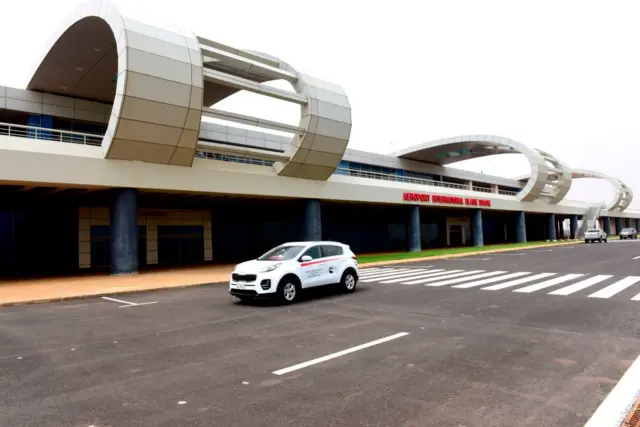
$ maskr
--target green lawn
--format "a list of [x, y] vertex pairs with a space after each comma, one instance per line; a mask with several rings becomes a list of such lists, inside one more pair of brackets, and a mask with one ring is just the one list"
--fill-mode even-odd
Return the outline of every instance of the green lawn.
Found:
[[474, 252], [486, 251], [498, 249], [516, 249], [521, 247], [540, 246], [557, 244], [559, 242], [553, 242], [542, 241], [538, 242], [516, 243], [511, 244], [491, 245], [485, 246], [480, 248], [476, 247], [466, 247], [450, 248], [434, 249], [417, 252], [404, 252], [362, 255], [358, 255], [358, 262], [361, 264], [384, 261], [389, 261], [430, 257], [432, 256], [449, 255]]

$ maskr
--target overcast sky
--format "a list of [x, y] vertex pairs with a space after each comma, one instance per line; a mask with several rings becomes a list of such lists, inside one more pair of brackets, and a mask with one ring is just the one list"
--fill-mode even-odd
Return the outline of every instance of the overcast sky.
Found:
[[[582, 0], [425, 0], [365, 1], [325, 0], [183, 0], [171, 2], [129, 0], [115, 2], [126, 16], [172, 22], [192, 29], [199, 35], [240, 48], [262, 51], [282, 58], [298, 70], [343, 85], [353, 108], [353, 128], [349, 147], [383, 153], [438, 138], [466, 134], [494, 134], [508, 137], [553, 153], [574, 168], [596, 169], [620, 178], [639, 192], [632, 208], [640, 209], [640, 174], [636, 173], [640, 151], [640, 55], [640, 3], [633, 0], [588, 1]], [[63, 18], [80, 0], [23, 0], [19, 2], [3, 1], [0, 31], [0, 85], [24, 88], [46, 41]], [[294, 124], [300, 115], [296, 106], [240, 92], [217, 107]], [[464, 168], [511, 177], [529, 172], [523, 156], [499, 156], [487, 160], [465, 162]], [[613, 193], [607, 184], [591, 180], [575, 181], [568, 198], [595, 201], [611, 199]]]

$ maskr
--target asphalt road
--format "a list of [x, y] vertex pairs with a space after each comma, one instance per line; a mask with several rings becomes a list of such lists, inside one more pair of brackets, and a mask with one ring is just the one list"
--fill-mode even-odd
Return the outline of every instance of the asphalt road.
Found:
[[[0, 308], [0, 426], [98, 426], [249, 426], [253, 427], [358, 426], [429, 427], [514, 426], [557, 427], [582, 426], [640, 352], [640, 302], [624, 298], [600, 299], [574, 295], [555, 297], [546, 293], [498, 292], [362, 281], [356, 293], [314, 292], [306, 301], [290, 306], [238, 304], [223, 285], [114, 297], [126, 303], [101, 299]], [[633, 241], [598, 245], [581, 245], [519, 255], [497, 254], [431, 263], [438, 269], [526, 269], [531, 272], [629, 274], [639, 271], [640, 246]], [[274, 372], [328, 355], [335, 357], [279, 375]], [[347, 354], [335, 353], [387, 337], [391, 339]], [[423, 263], [407, 267], [419, 269]]]

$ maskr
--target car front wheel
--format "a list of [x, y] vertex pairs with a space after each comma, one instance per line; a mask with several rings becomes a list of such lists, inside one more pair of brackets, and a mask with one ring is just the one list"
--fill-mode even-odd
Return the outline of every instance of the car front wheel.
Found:
[[280, 301], [286, 304], [290, 304], [294, 302], [298, 299], [300, 291], [300, 286], [299, 282], [296, 277], [292, 276], [285, 276], [280, 282], [278, 286], [278, 297]]
[[357, 282], [357, 278], [355, 273], [352, 269], [348, 269], [343, 273], [340, 284], [343, 291], [347, 292], [351, 292], [355, 291]]

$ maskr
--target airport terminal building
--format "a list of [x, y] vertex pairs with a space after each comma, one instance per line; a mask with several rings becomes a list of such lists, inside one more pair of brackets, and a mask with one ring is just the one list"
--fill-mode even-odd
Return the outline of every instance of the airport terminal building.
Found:
[[[179, 28], [167, 28], [128, 19], [107, 1], [92, 0], [75, 10], [53, 35], [25, 89], [0, 86], [0, 276], [71, 274], [83, 271], [130, 273], [146, 267], [212, 263], [228, 263], [255, 257], [277, 244], [292, 240], [338, 240], [350, 245], [355, 252], [413, 251], [441, 247], [559, 239], [565, 237], [562, 225], [567, 220], [572, 238], [594, 220], [611, 235], [625, 227], [639, 228], [640, 214], [628, 211], [634, 193], [624, 182], [596, 171], [575, 169], [549, 153], [505, 137], [489, 135], [454, 136], [383, 155], [348, 148], [352, 124], [349, 98], [341, 86], [297, 72], [292, 66], [268, 54], [232, 48]], [[302, 117], [296, 126], [216, 109], [216, 103], [241, 90], [299, 105]], [[448, 166], [463, 159], [517, 152], [529, 159], [531, 173], [516, 180], [464, 171]], [[609, 181], [615, 196], [606, 206], [566, 200], [573, 179], [597, 178]], [[289, 92], [266, 84], [280, 79], [291, 83]], [[224, 121], [225, 125], [202, 121], [206, 117]], [[291, 136], [274, 135], [273, 129]]]

